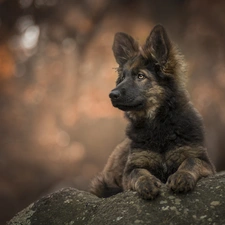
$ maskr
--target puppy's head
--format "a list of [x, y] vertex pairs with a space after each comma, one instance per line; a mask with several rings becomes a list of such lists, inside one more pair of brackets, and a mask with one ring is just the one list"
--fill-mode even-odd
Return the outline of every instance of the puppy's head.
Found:
[[125, 111], [132, 112], [136, 112], [139, 114], [150, 114], [158, 108], [162, 102], [168, 89], [172, 89], [174, 85], [180, 83], [180, 73], [183, 73], [181, 66], [181, 58], [171, 43], [163, 26], [157, 24], [153, 29], [147, 38], [145, 44], [141, 47], [130, 35], [123, 33], [116, 33], [112, 49], [116, 60], [119, 65], [118, 70], [118, 78], [116, 84], [116, 88], [111, 91], [109, 95], [111, 99], [113, 106]]

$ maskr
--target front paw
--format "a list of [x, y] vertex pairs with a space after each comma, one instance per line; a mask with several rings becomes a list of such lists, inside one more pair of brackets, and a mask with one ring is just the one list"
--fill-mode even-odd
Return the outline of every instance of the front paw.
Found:
[[135, 184], [135, 189], [140, 195], [143, 199], [153, 199], [159, 194], [161, 185], [161, 181], [156, 178], [157, 177], [151, 176], [142, 176], [140, 177], [139, 177]]
[[186, 193], [187, 192], [193, 190], [196, 184], [196, 180], [195, 179], [189, 172], [183, 171], [177, 171], [169, 177], [167, 181], [167, 185], [172, 191], [177, 193], [180, 192]]

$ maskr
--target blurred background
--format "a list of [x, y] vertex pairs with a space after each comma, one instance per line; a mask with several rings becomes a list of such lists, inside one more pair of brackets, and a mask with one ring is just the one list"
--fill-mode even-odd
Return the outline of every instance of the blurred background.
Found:
[[193, 102], [204, 118], [206, 129], [208, 151], [218, 171], [225, 170], [225, 15], [225, 1], [195, 0], [173, 0], [169, 1], [155, 0], [0, 0], [0, 159], [0, 224], [4, 224], [16, 213], [35, 200], [48, 193], [69, 186], [83, 190], [87, 190], [91, 178], [102, 169], [111, 151], [124, 137], [124, 130], [126, 123], [122, 112], [112, 107], [108, 95], [110, 91], [115, 85], [117, 66], [111, 50], [114, 34], [118, 31], [127, 32], [143, 43], [154, 25], [160, 23], [165, 26], [172, 40], [177, 43], [186, 57], [189, 67], [189, 77], [188, 88]]

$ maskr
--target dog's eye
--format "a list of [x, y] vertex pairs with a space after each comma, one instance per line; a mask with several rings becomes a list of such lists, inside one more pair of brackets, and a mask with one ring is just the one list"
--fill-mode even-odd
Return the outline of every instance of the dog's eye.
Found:
[[141, 73], [138, 73], [137, 78], [140, 79], [140, 80], [145, 78], [145, 75]]

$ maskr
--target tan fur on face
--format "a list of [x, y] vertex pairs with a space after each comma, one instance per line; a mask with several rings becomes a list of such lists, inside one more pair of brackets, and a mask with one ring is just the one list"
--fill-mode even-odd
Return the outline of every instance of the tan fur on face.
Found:
[[144, 117], [150, 119], [154, 119], [155, 116], [158, 108], [159, 108], [163, 101], [164, 100], [165, 90], [159, 85], [158, 84], [152, 75], [149, 71], [143, 69], [139, 71], [141, 72], [146, 75], [146, 76], [151, 78], [151, 82], [152, 86], [149, 90], [146, 90], [145, 95], [147, 99], [147, 104], [144, 111], [134, 111], [126, 112], [130, 119], [131, 118], [135, 120], [138, 118]]
[[152, 83], [153, 87], [146, 93], [146, 95], [148, 98], [148, 100], [146, 109], [146, 117], [150, 118], [148, 119], [153, 119], [155, 115], [157, 110], [160, 106], [162, 102], [164, 99], [164, 89], [158, 85], [154, 80]]

